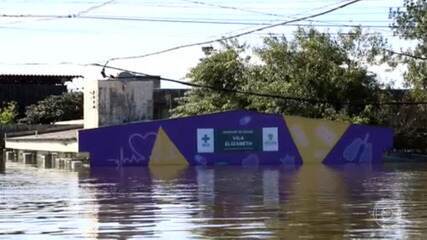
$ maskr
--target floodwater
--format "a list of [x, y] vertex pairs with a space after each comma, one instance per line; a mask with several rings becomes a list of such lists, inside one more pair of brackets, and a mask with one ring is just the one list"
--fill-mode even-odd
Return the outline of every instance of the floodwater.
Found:
[[206, 168], [108, 169], [91, 172], [69, 172], [57, 170], [45, 170], [8, 163], [6, 174], [0, 174], [0, 239], [198, 239], [413, 239], [425, 239], [427, 232], [427, 164], [408, 164], [373, 166], [360, 166], [350, 165], [334, 168], [321, 165], [305, 165], [299, 168], [287, 167], [218, 167]]

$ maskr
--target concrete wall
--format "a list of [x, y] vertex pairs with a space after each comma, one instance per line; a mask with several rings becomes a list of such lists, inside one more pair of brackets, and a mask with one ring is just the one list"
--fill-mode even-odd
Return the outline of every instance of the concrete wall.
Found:
[[76, 141], [41, 141], [15, 141], [7, 140], [5, 145], [7, 149], [28, 150], [35, 151], [39, 151], [62, 152], [74, 152], [74, 153], [78, 152], [78, 145]]
[[102, 126], [116, 125], [128, 122], [150, 119], [153, 119], [153, 97], [154, 81], [144, 80], [102, 80], [89, 82], [85, 88], [84, 101], [84, 122], [85, 128], [94, 128]]
[[153, 95], [154, 101], [154, 110], [153, 119], [166, 119], [170, 118], [171, 114], [170, 115], [170, 110], [173, 109], [178, 106], [178, 102], [177, 99], [183, 97], [184, 95], [189, 89], [154, 89], [154, 97]]
[[90, 80], [85, 83], [84, 92], [84, 128], [95, 128], [99, 126], [98, 116], [99, 106], [98, 108], [99, 96], [99, 92], [98, 88], [99, 84], [100, 81], [96, 80]]
[[153, 83], [144, 81], [101, 81], [99, 87], [100, 94], [99, 109], [99, 125], [104, 126], [120, 124], [139, 120], [152, 119], [153, 113]]
[[[4, 146], [4, 138], [5, 134], [9, 135], [16, 135], [20, 133], [24, 132], [28, 134], [28, 131], [36, 130], [41, 131], [41, 130], [45, 130], [51, 127], [51, 125], [35, 125], [17, 124], [0, 124], [0, 151]], [[29, 133], [32, 134], [34, 133]]]

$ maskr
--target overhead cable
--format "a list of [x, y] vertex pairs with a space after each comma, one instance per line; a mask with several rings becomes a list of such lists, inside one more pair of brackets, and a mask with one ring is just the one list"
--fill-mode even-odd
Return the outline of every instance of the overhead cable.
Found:
[[353, 0], [342, 4], [338, 6], [322, 12], [286, 21], [261, 27], [251, 30], [227, 36], [222, 38], [211, 40], [193, 43], [177, 46], [166, 49], [153, 52], [145, 54], [132, 56], [122, 57], [117, 57], [111, 58], [106, 61], [105, 66], [107, 66], [109, 62], [117, 60], [133, 59], [144, 58], [150, 56], [157, 55], [185, 48], [209, 44], [226, 40], [237, 38], [248, 35], [268, 29], [273, 28], [280, 26], [313, 18], [321, 16], [333, 12], [351, 5], [361, 1], [362, 0]]
[[[204, 1], [196, 0], [180, 0], [182, 1], [195, 4], [213, 7], [224, 9], [233, 10], [263, 15], [268, 16], [280, 17], [283, 21], [283, 18], [288, 18], [299, 16], [303, 14], [301, 13], [300, 13], [289, 15], [280, 14], [261, 11], [244, 8], [232, 6], [216, 4], [209, 3]], [[340, 3], [348, 1], [349, 0], [344, 0], [343, 2], [342, 0], [331, 4], [324, 5], [313, 9], [308, 10], [308, 12], [324, 9], [329, 7], [334, 6]]]
[[[154, 22], [179, 23], [202, 24], [236, 25], [261, 26], [270, 26], [272, 23], [264, 22], [238, 21], [222, 20], [209, 20], [191, 19], [169, 18], [156, 18], [136, 17], [114, 16], [87, 16], [65, 15], [22, 15], [2, 14], [0, 17], [19, 18], [72, 18], [87, 19], [102, 20], [125, 21], [131, 21]], [[302, 26], [325, 27], [353, 27], [376, 28], [394, 28], [387, 25], [376, 25], [356, 24], [334, 23], [326, 23], [330, 21], [315, 21], [316, 23], [311, 22], [309, 23], [290, 23], [285, 26]]]
[[271, 13], [254, 10], [243, 8], [236, 7], [232, 6], [228, 6], [216, 4], [209, 3], [200, 1], [188, 0], [180, 0], [182, 1], [195, 4], [202, 5], [219, 8], [231, 10], [235, 10], [245, 12], [259, 14], [267, 16], [281, 17], [289, 17], [279, 14]]
[[411, 54], [403, 52], [397, 52], [393, 50], [387, 49], [382, 49], [387, 52], [388, 52], [393, 55], [398, 55], [411, 58], [421, 60], [427, 60], [427, 57], [416, 56], [416, 55]]
[[73, 15], [77, 16], [80, 16], [84, 14], [88, 14], [87, 13], [97, 9], [103, 7], [112, 3], [116, 1], [114, 0], [111, 0], [104, 2], [100, 4], [92, 6], [87, 9], [80, 11]]
[[[42, 15], [36, 16], [38, 15], [24, 14], [10, 14], [12, 15], [5, 14], [1, 14], [0, 17], [22, 18], [42, 18], [37, 20], [45, 20], [43, 21], [59, 18], [75, 18], [92, 11], [112, 3], [116, 1], [114, 0], [110, 0], [100, 4], [92, 6], [84, 10], [82, 10], [76, 13], [74, 13], [63, 15]], [[18, 22], [13, 22], [12, 24], [22, 23], [22, 21], [16, 21]], [[1, 26], [1, 28], [5, 28], [7, 27]]]
[[[312, 98], [308, 98], [288, 96], [279, 95], [275, 94], [246, 91], [221, 87], [217, 87], [203, 84], [199, 84], [178, 80], [168, 78], [160, 77], [160, 81], [161, 80], [169, 82], [181, 84], [187, 86], [198, 88], [208, 89], [221, 92], [227, 92], [241, 94], [274, 99], [288, 100], [313, 104], [337, 104], [358, 106], [375, 105], [373, 106], [388, 105], [426, 105], [427, 102], [407, 102], [389, 101], [385, 102], [373, 101], [364, 101], [366, 100], [355, 101], [341, 102], [326, 100]], [[148, 77], [159, 78], [159, 76], [156, 76], [140, 72], [127, 69], [110, 66], [105, 66], [101, 64], [93, 63], [95, 64], [89, 64], [93, 66], [102, 67], [104, 71], [106, 68], [114, 70], [125, 71], [137, 75]]]

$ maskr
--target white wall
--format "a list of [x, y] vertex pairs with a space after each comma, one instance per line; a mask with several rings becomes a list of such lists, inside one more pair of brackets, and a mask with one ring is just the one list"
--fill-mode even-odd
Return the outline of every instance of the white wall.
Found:
[[95, 128], [99, 126], [98, 114], [99, 90], [98, 92], [99, 81], [97, 80], [90, 80], [85, 83], [84, 92], [84, 128]]
[[26, 150], [39, 151], [62, 152], [78, 152], [78, 146], [77, 141], [10, 141], [6, 140], [5, 143], [5, 147], [9, 149], [15, 149]]
[[94, 128], [104, 126], [115, 125], [129, 122], [149, 119], [153, 119], [153, 91], [154, 85], [153, 81], [142, 80], [101, 80], [97, 81], [89, 81], [86, 86], [84, 92], [84, 128]]

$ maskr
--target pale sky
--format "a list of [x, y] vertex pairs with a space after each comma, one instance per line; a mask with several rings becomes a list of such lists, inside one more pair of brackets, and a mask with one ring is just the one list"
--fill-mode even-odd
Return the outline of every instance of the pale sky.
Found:
[[[252, 24], [278, 23], [285, 20], [304, 16], [323, 11], [338, 5], [344, 1], [332, 0], [267, 0], [263, 1], [187, 0], [118, 0], [114, 1], [92, 0], [0, 0], [0, 14], [37, 15], [62, 15], [75, 14], [108, 1], [104, 6], [85, 12], [80, 16], [115, 17], [136, 18], [140, 20], [105, 20], [76, 18], [62, 19], [48, 17], [40, 18], [0, 18], [0, 73], [12, 73], [77, 74], [86, 76], [83, 81], [101, 78], [100, 68], [83, 66], [89, 63], [104, 63], [108, 58], [115, 57], [139, 55], [184, 44], [215, 39], [224, 36], [260, 27]], [[314, 19], [313, 25], [328, 25], [317, 27], [322, 31], [336, 32], [349, 30], [342, 24], [361, 24], [366, 32], [381, 32], [388, 38], [396, 51], [411, 44], [392, 36], [392, 31], [387, 27], [391, 22], [388, 18], [388, 8], [402, 6], [404, 0], [365, 0], [340, 10]], [[184, 79], [190, 68], [196, 65], [203, 54], [199, 46], [140, 59], [114, 61], [110, 65], [175, 79]], [[290, 37], [296, 25], [279, 27], [240, 38], [240, 42], [245, 42], [252, 46], [258, 46], [268, 33], [279, 33]], [[402, 69], [397, 72], [386, 72], [383, 67], [374, 67], [370, 69], [376, 72], [382, 82], [396, 81], [400, 87]], [[162, 84], [162, 87], [178, 87], [178, 85]], [[311, 24], [306, 21], [300, 24]]]

